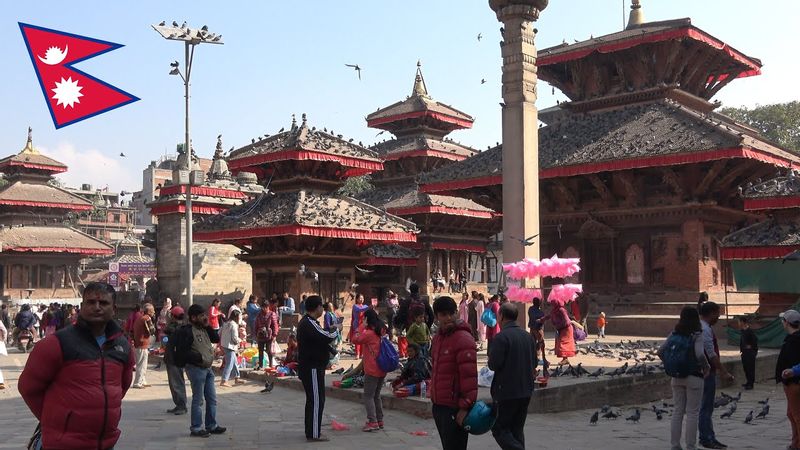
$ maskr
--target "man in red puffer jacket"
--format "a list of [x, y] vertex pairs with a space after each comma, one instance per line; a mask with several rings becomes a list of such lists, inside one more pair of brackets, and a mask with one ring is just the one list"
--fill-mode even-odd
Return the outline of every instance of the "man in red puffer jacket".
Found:
[[458, 318], [456, 302], [449, 296], [441, 296], [434, 301], [433, 310], [439, 325], [438, 331], [433, 340], [431, 352], [432, 364], [431, 390], [432, 412], [444, 450], [462, 450], [467, 448], [468, 434], [461, 425], [468, 412], [476, 401], [478, 392], [477, 377], [477, 358], [475, 345], [470, 326]]
[[109, 449], [114, 447], [120, 436], [119, 426], [122, 399], [131, 385], [132, 379], [133, 355], [130, 345], [122, 330], [113, 319], [116, 297], [115, 289], [106, 283], [90, 283], [84, 289], [79, 318], [75, 326], [63, 328], [53, 335], [46, 337], [35, 346], [19, 379], [18, 387], [20, 394], [41, 425], [42, 449]]

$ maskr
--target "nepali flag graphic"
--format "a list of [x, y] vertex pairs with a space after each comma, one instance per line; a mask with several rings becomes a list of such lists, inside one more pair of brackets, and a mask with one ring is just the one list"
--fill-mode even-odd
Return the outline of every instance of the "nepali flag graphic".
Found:
[[73, 67], [77, 63], [121, 47], [123, 45], [23, 23], [19, 23], [20, 28], [55, 126], [57, 129], [114, 109], [139, 100], [140, 99]]

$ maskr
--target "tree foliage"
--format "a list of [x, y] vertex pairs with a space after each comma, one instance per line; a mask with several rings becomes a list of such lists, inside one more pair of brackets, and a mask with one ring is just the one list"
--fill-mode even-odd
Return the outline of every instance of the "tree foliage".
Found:
[[800, 152], [800, 100], [791, 102], [768, 105], [757, 105], [752, 108], [743, 107], [739, 108], [731, 107], [721, 109], [720, 112], [736, 120], [753, 128], [765, 137], [789, 149]]
[[338, 195], [350, 196], [352, 197], [364, 192], [374, 189], [374, 187], [371, 182], [371, 177], [368, 175], [348, 178], [345, 183], [337, 192]]

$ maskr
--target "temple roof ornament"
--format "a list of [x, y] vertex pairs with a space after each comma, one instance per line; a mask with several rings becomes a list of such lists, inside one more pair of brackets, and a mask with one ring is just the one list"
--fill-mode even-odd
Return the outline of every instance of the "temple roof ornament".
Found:
[[412, 91], [412, 96], [416, 96], [429, 97], [427, 89], [421, 69], [421, 63], [419, 60], [417, 63], [417, 72], [415, 78], [414, 85]]
[[794, 196], [800, 196], [800, 173], [791, 169], [784, 175], [779, 172], [777, 176], [769, 180], [747, 186], [743, 193], [744, 198], [749, 199], [771, 197]]
[[640, 5], [640, 0], [632, 0], [631, 9], [628, 22], [626, 29], [630, 29], [645, 23], [644, 12], [643, 14], [641, 3]]
[[211, 180], [232, 180], [231, 174], [228, 168], [227, 163], [224, 158], [224, 153], [222, 149], [222, 134], [218, 135], [215, 151], [210, 169], [207, 177]]

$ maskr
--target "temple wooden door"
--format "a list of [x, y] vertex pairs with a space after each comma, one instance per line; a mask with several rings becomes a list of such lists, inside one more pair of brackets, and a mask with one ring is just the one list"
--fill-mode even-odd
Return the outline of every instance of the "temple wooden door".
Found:
[[610, 285], [614, 283], [613, 256], [613, 246], [611, 240], [587, 240], [585, 243], [585, 263], [582, 268], [586, 282], [595, 285]]

